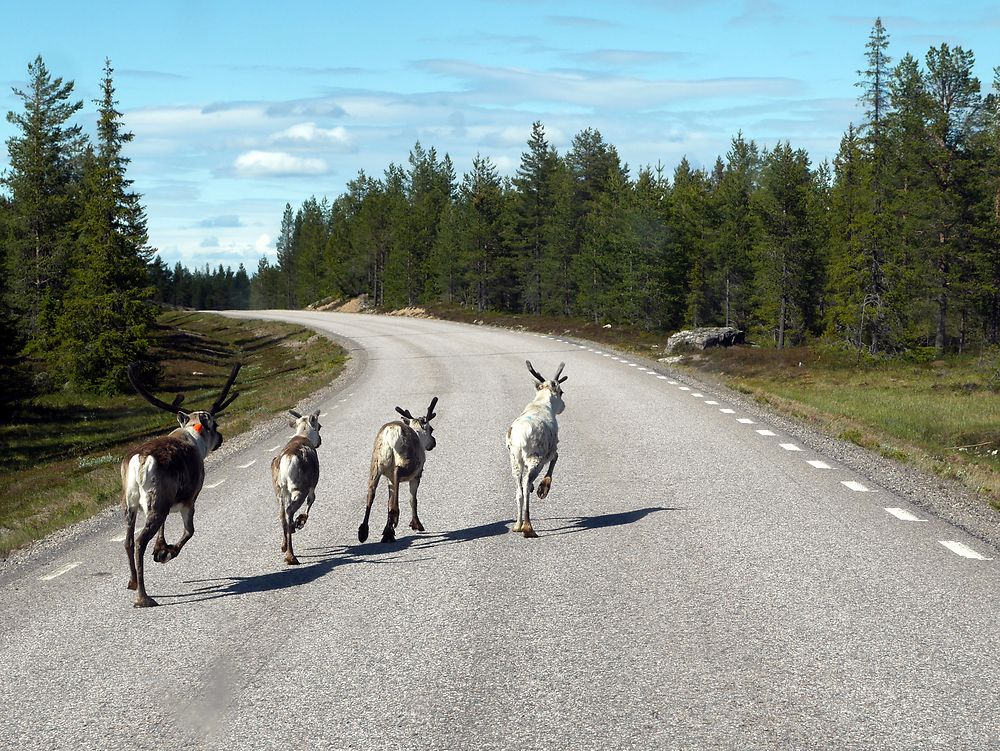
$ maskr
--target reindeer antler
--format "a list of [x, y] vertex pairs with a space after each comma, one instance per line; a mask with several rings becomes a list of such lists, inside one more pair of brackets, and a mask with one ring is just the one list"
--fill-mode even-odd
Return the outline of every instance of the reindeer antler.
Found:
[[438, 401], [438, 397], [435, 396], [432, 400], [427, 410], [425, 418], [427, 420], [433, 419], [436, 415], [434, 412], [434, 408]]
[[139, 378], [139, 364], [134, 362], [127, 367], [127, 375], [130, 382], [138, 394], [151, 404], [165, 411], [175, 414], [180, 411], [179, 406], [184, 401], [184, 395], [180, 394], [175, 395], [173, 402], [169, 404], [160, 400], [147, 391], [142, 385]]
[[539, 382], [545, 382], [546, 379], [537, 372], [533, 367], [529, 360], [525, 360], [526, 364], [529, 371]]
[[414, 419], [409, 410], [405, 410], [398, 406], [396, 406], [395, 409], [400, 415], [409, 420], [413, 420]]
[[559, 377], [562, 372], [563, 368], [565, 367], [565, 363], [561, 362], [553, 379], [558, 383], [564, 382], [569, 377]]
[[208, 412], [214, 416], [220, 413], [225, 409], [238, 397], [240, 392], [234, 392], [228, 399], [226, 398], [243, 364], [237, 363], [233, 367], [230, 375], [221, 392]]

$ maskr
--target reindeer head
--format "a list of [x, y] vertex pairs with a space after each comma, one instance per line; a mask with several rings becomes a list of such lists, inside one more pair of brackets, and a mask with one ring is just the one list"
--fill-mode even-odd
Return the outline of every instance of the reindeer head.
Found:
[[127, 372], [129, 380], [137, 392], [152, 405], [169, 412], [174, 413], [181, 428], [190, 431], [194, 438], [205, 445], [206, 453], [218, 449], [223, 443], [223, 438], [217, 427], [216, 417], [236, 399], [240, 392], [228, 394], [241, 367], [240, 362], [234, 366], [228, 379], [212, 406], [206, 411], [187, 412], [178, 408], [184, 398], [181, 394], [176, 395], [172, 403], [163, 402], [148, 392], [140, 383], [137, 363], [131, 363]]
[[319, 422], [320, 410], [316, 410], [310, 415], [304, 416], [293, 410], [288, 410], [289, 414], [296, 419], [289, 421], [289, 426], [296, 430], [296, 436], [301, 436], [308, 439], [315, 449], [321, 445], [321, 439], [320, 434], [321, 426]]
[[564, 363], [560, 363], [553, 379], [547, 380], [534, 369], [530, 361], [526, 360], [526, 364], [529, 371], [537, 380], [536, 387], [536, 391], [539, 392], [546, 390], [551, 393], [554, 410], [556, 414], [560, 414], [564, 410], [565, 405], [562, 399], [563, 391], [560, 385], [569, 378], [565, 376], [559, 378], [565, 365]]
[[436, 441], [433, 437], [433, 429], [430, 422], [436, 415], [434, 409], [438, 401], [438, 397], [434, 397], [430, 403], [425, 416], [421, 417], [413, 417], [409, 411], [405, 410], [398, 406], [395, 409], [405, 420], [409, 427], [415, 431], [420, 441], [423, 448], [427, 451], [432, 450], [436, 445]]

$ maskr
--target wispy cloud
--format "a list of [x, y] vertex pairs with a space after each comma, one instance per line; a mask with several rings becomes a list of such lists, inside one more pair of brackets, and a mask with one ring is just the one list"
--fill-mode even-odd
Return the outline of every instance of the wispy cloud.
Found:
[[244, 226], [238, 215], [231, 214], [229, 215], [220, 215], [207, 218], [198, 222], [195, 226], [202, 228], [231, 228]]
[[787, 21], [790, 17], [786, 9], [771, 0], [744, 0], [743, 11], [729, 22], [735, 26], [754, 26], [762, 24], [773, 24]]
[[324, 144], [346, 148], [352, 148], [352, 140], [344, 126], [337, 126], [333, 128], [322, 128], [317, 126], [315, 122], [305, 122], [293, 125], [280, 132], [273, 135], [269, 140], [274, 143]]
[[188, 76], [169, 72], [126, 68], [115, 71], [116, 76], [120, 77], [147, 80], [178, 81], [188, 80]]
[[688, 62], [695, 59], [695, 55], [686, 52], [615, 49], [600, 49], [567, 54], [566, 58], [587, 64], [592, 64], [622, 67], [641, 65], [651, 65], [665, 63], [677, 63]]
[[245, 178], [266, 177], [285, 177], [322, 175], [329, 172], [329, 167], [325, 160], [317, 158], [299, 157], [283, 152], [274, 152], [254, 150], [239, 155], [232, 164], [232, 172], [237, 177]]

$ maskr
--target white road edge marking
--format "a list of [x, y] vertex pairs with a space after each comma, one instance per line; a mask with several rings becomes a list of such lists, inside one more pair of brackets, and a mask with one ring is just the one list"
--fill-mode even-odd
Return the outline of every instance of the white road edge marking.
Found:
[[954, 541], [939, 541], [939, 543], [958, 555], [967, 558], [979, 560], [994, 560], [984, 556], [960, 542]]
[[704, 394], [698, 393], [693, 391], [690, 395], [697, 398], [704, 398]]
[[667, 380], [667, 376], [657, 375], [657, 378], [663, 380]]
[[205, 490], [206, 489], [210, 489], [218, 487], [226, 481], [226, 477], [214, 483], [209, 485], [204, 485]]
[[807, 463], [813, 467], [819, 469], [831, 469], [832, 467], [823, 461], [819, 460], [807, 460]]
[[779, 446], [784, 449], [788, 451], [802, 451], [802, 449], [795, 444], [789, 443], [780, 443]]
[[719, 411], [724, 414], [735, 414], [735, 410], [734, 410], [730, 408], [720, 408]]
[[82, 564], [82, 562], [74, 562], [65, 565], [58, 569], [48, 574], [39, 577], [39, 581], [50, 581], [74, 569]]
[[249, 468], [251, 466], [256, 463], [257, 459], [252, 459], [247, 463], [243, 465], [239, 465], [238, 468], [243, 469]]
[[918, 518], [909, 511], [903, 508], [895, 507], [885, 507], [885, 511], [900, 520], [912, 522], [925, 522], [928, 520]]
[[124, 542], [126, 535], [127, 534], [123, 533], [119, 535], [110, 539], [111, 542]]
[[752, 419], [746, 418], [737, 418], [737, 422], [744, 424], [757, 424]]
[[671, 385], [677, 385], [678, 382], [674, 380], [670, 380], [667, 382]]
[[763, 429], [761, 430], [756, 430], [757, 433], [763, 436], [774, 436], [777, 434], [767, 429]]
[[707, 405], [718, 406], [719, 402], [712, 400], [706, 400], [705, 403]]
[[841, 481], [841, 483], [853, 491], [858, 492], [872, 492], [871, 490], [859, 482], [851, 480], [852, 481]]
[[689, 387], [685, 386], [681, 386], [680, 385], [679, 390], [686, 391], [691, 391], [691, 389]]
[[277, 450], [282, 447], [279, 445], [274, 446], [274, 447], [267, 449], [268, 452], [272, 452], [277, 451]]

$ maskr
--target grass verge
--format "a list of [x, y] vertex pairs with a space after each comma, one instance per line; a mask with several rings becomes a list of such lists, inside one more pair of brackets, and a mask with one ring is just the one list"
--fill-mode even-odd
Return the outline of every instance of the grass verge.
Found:
[[[148, 437], [170, 431], [177, 423], [135, 395], [104, 397], [63, 392], [44, 395], [15, 407], [0, 429], [0, 461], [6, 469], [0, 479], [0, 557], [43, 536], [88, 517], [118, 500], [120, 489], [118, 463], [126, 450]], [[161, 376], [154, 392], [169, 402], [175, 393], [184, 393], [186, 409], [203, 409], [212, 403], [235, 361], [244, 363], [234, 388], [241, 394], [220, 419], [222, 434], [228, 439], [294, 405], [300, 399], [330, 383], [344, 367], [347, 354], [330, 340], [302, 327], [275, 322], [235, 319], [209, 314], [174, 311], [161, 315], [153, 333], [152, 357], [160, 362]]]

